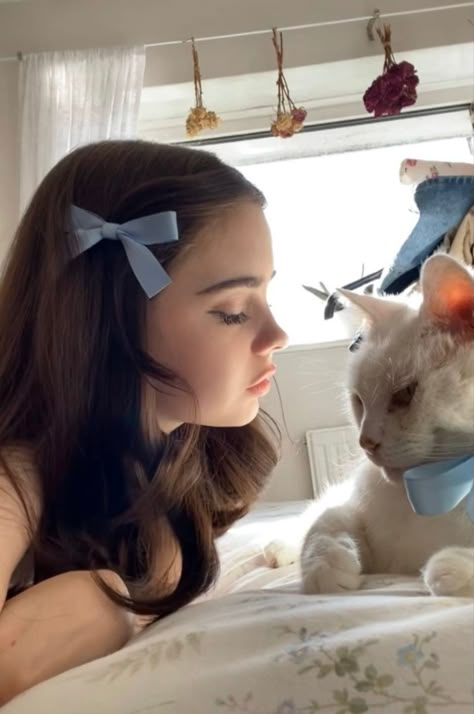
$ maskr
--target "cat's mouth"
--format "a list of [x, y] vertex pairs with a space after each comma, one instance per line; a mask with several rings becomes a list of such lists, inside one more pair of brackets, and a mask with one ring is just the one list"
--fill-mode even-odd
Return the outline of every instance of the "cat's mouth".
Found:
[[384, 464], [382, 459], [377, 455], [372, 453], [366, 452], [366, 455], [369, 460], [382, 471], [385, 478], [389, 481], [393, 482], [401, 480], [406, 468], [395, 467]]
[[391, 467], [381, 467], [382, 472], [383, 471], [384, 475], [388, 481], [395, 482], [400, 482], [406, 469], [395, 468]]

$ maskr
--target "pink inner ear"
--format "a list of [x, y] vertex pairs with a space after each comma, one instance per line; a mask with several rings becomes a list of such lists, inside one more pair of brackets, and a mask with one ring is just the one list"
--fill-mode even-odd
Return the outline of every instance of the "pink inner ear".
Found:
[[451, 283], [446, 286], [445, 298], [449, 313], [458, 317], [463, 320], [468, 320], [472, 322], [474, 306], [474, 292], [471, 286], [467, 286], [467, 290], [465, 284], [461, 285], [455, 281], [451, 281]]
[[474, 326], [474, 286], [468, 278], [453, 276], [445, 277], [438, 289], [433, 290], [428, 297], [426, 308], [435, 317], [449, 319], [456, 321], [466, 322], [470, 325]]

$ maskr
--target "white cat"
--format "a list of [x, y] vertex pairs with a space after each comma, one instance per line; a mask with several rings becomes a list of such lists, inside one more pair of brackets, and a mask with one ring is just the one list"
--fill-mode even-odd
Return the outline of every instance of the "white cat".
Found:
[[[352, 494], [346, 504], [324, 510], [306, 535], [301, 554], [303, 589], [306, 594], [358, 589], [362, 573], [386, 573], [415, 574], [421, 571], [427, 588], [434, 595], [474, 596], [474, 524], [465, 512], [463, 501], [451, 512], [435, 516], [418, 516], [409, 505], [402, 478], [404, 471], [422, 463], [474, 453], [474, 279], [470, 272], [450, 257], [438, 254], [426, 261], [421, 274], [421, 305], [415, 309], [401, 301], [343, 292], [363, 312], [366, 320], [360, 345], [351, 360], [348, 388], [354, 417], [367, 459], [354, 478]], [[272, 552], [272, 547], [266, 550], [268, 558], [278, 564], [291, 559], [288, 551]]]

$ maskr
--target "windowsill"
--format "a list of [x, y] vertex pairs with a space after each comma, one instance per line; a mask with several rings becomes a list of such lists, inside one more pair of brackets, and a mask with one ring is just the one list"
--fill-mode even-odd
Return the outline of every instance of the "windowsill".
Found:
[[311, 343], [297, 344], [292, 344], [285, 348], [284, 352], [286, 353], [290, 352], [305, 351], [321, 350], [330, 349], [338, 347], [344, 347], [348, 348], [352, 340], [348, 338], [341, 339], [337, 340], [331, 340]]

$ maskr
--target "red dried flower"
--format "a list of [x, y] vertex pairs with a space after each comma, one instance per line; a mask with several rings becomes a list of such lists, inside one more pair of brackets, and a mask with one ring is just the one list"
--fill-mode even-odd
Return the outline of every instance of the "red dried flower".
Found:
[[291, 114], [295, 122], [299, 123], [303, 123], [306, 118], [307, 114], [306, 110], [302, 107], [292, 109]]
[[366, 110], [376, 117], [399, 114], [403, 108], [415, 104], [417, 97], [416, 88], [419, 82], [415, 67], [411, 63], [404, 61], [396, 63], [390, 46], [390, 26], [385, 25], [383, 34], [377, 27], [377, 32], [384, 46], [385, 58], [382, 76], [378, 76], [364, 94], [363, 99]]
[[[416, 87], [419, 82], [414, 66], [407, 62], [404, 62], [399, 65], [393, 64], [386, 73], [379, 76], [366, 91], [363, 97], [364, 105], [369, 113], [373, 112], [375, 117], [379, 117], [385, 115], [399, 114], [402, 108], [415, 104], [417, 97]], [[407, 73], [407, 65], [409, 66], [411, 74]], [[402, 64], [406, 66], [401, 70]]]

